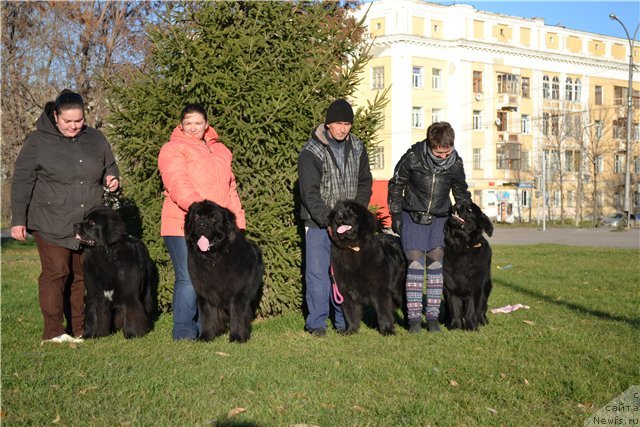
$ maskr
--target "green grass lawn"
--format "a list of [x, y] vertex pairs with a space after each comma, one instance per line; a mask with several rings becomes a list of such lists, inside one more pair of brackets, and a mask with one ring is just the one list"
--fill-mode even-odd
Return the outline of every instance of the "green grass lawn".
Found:
[[365, 325], [355, 336], [340, 336], [330, 331], [323, 339], [304, 334], [301, 313], [254, 323], [252, 339], [246, 344], [230, 344], [226, 336], [210, 343], [172, 342], [170, 315], [162, 316], [149, 336], [126, 341], [121, 334], [76, 345], [40, 344], [42, 322], [37, 301], [38, 258], [34, 246], [14, 243], [2, 247], [2, 371], [2, 425], [146, 425], [318, 426], [535, 425], [580, 425], [589, 416], [632, 385], [640, 383], [640, 251], [604, 248], [582, 248], [554, 245], [512, 246], [494, 245], [494, 289], [488, 304], [492, 308], [520, 302], [531, 307], [509, 314], [489, 314], [490, 324], [477, 332], [448, 331], [410, 335], [401, 327], [394, 337], [383, 337]]

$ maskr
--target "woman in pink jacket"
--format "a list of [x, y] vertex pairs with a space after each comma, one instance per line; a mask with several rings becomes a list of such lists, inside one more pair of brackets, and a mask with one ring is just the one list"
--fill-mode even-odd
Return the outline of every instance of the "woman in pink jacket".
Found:
[[172, 305], [173, 313], [173, 330], [172, 335], [174, 340], [197, 338], [199, 326], [197, 308], [196, 295], [188, 273], [187, 260], [187, 247], [184, 235], [184, 223], [186, 214], [191, 204], [205, 199], [210, 200], [232, 211], [236, 217], [237, 226], [241, 229], [246, 229], [245, 214], [237, 193], [235, 177], [232, 171], [232, 155], [229, 149], [219, 142], [217, 132], [208, 124], [206, 110], [200, 104], [189, 104], [182, 110], [180, 123], [174, 130], [169, 141], [161, 148], [158, 160], [158, 164], [165, 190], [165, 198], [161, 219], [161, 234], [171, 258], [175, 274], [175, 280]]

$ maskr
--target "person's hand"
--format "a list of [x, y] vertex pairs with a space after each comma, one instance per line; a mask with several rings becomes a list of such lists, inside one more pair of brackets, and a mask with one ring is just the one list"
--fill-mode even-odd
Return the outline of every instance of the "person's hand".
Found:
[[115, 192], [119, 187], [119, 181], [116, 177], [112, 175], [107, 175], [105, 181], [106, 179], [106, 185], [109, 191], [111, 192]]
[[14, 239], [22, 241], [26, 240], [27, 235], [27, 231], [26, 226], [22, 225], [17, 225], [19, 226], [12, 226], [11, 229], [11, 237]]
[[397, 234], [401, 236], [402, 226], [402, 218], [401, 214], [393, 214], [392, 217], [392, 231]]

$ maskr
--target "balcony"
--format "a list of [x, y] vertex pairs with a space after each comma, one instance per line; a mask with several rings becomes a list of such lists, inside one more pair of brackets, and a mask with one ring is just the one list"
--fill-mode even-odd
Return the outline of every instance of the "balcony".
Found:
[[519, 144], [520, 142], [520, 134], [516, 133], [504, 132], [499, 132], [498, 135], [498, 139], [499, 143], [514, 143]]
[[504, 93], [499, 95], [497, 103], [499, 109], [504, 110], [517, 111], [520, 105], [521, 101], [521, 96], [517, 94]]

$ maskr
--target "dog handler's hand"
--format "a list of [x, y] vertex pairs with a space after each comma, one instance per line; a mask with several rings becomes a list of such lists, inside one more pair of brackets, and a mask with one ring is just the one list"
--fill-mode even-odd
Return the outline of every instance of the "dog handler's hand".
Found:
[[396, 215], [392, 215], [392, 231], [397, 234], [401, 236], [402, 226], [402, 219], [401, 214], [394, 214]]
[[26, 240], [27, 235], [26, 226], [22, 225], [17, 225], [19, 226], [15, 226], [11, 227], [11, 237], [14, 239], [22, 241]]
[[107, 177], [106, 175], [106, 181], [107, 187], [111, 193], [117, 190], [119, 186], [119, 181], [116, 177], [112, 175], [108, 175]]

